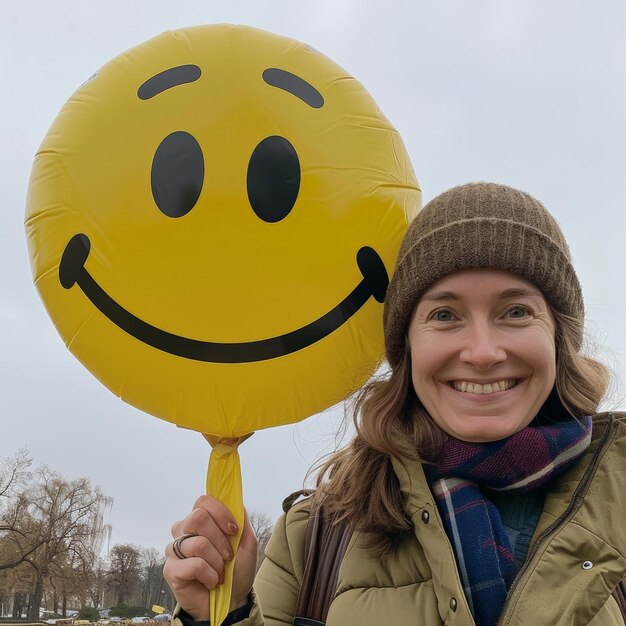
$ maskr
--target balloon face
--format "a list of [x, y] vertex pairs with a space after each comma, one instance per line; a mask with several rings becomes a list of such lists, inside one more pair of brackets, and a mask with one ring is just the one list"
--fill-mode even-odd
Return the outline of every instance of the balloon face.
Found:
[[342, 400], [374, 371], [382, 356], [382, 302], [403, 232], [420, 205], [420, 192], [401, 139], [362, 86], [327, 57], [299, 42], [250, 28], [223, 25], [196, 27], [162, 34], [112, 60], [74, 94], [60, 112], [36, 156], [28, 193], [26, 227], [35, 283], [53, 321], [70, 350], [113, 392], [142, 410], [187, 428], [224, 436], [239, 436], [257, 429], [296, 421]]

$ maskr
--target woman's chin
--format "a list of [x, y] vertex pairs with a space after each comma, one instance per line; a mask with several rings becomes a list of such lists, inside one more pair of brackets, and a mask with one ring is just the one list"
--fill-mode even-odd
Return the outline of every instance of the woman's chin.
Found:
[[451, 436], [460, 440], [473, 443], [483, 443], [502, 440], [516, 433], [525, 427], [525, 420], [508, 417], [491, 415], [483, 416], [474, 415], [460, 420], [455, 425], [455, 420], [447, 420], [443, 425], [440, 421], [438, 425]]

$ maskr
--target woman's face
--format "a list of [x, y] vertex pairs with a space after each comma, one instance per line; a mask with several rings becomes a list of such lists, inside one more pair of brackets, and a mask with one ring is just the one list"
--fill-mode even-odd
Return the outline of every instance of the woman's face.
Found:
[[509, 273], [490, 269], [481, 269], [455, 273], [440, 279], [425, 292], [416, 306], [408, 331], [412, 368], [412, 380], [417, 396], [437, 425], [450, 435], [463, 441], [480, 442], [500, 440], [526, 427], [536, 415], [554, 386], [556, 373], [555, 326], [551, 311], [541, 292], [526, 280]]

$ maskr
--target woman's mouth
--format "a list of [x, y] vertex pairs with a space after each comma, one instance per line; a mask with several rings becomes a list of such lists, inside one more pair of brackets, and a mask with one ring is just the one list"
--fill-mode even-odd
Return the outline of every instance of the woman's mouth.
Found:
[[505, 391], [515, 386], [521, 382], [521, 379], [504, 379], [483, 384], [460, 380], [450, 381], [448, 384], [457, 391], [464, 393], [470, 393], [478, 395], [485, 395]]

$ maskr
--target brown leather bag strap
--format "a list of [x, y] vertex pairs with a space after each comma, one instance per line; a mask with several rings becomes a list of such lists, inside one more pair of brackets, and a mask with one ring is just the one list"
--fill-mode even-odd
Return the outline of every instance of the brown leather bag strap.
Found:
[[352, 533], [348, 523], [333, 523], [325, 518], [321, 507], [317, 507], [312, 510], [307, 526], [307, 531], [305, 543], [305, 562], [303, 576], [297, 601], [293, 626], [324, 626], [330, 605], [335, 595], [339, 569]]
[[623, 619], [626, 625], [626, 579], [622, 579], [614, 590], [612, 594], [618, 605]]

